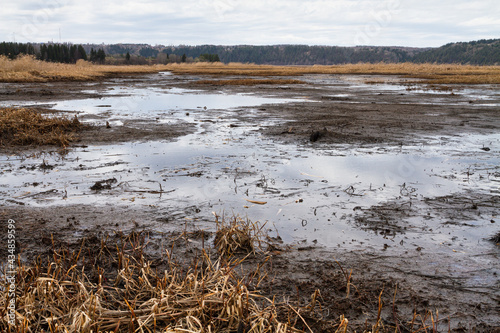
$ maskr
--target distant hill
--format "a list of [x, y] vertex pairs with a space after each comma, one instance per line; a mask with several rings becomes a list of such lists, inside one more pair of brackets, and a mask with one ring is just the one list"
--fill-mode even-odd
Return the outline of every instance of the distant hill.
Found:
[[367, 62], [373, 63], [380, 62], [402, 62], [409, 61], [414, 54], [423, 50], [415, 48], [389, 47], [348, 47], [326, 46], [286, 45], [258, 46], [247, 45], [227, 46], [201, 45], [203, 46], [188, 46], [166, 47], [162, 52], [174, 54], [186, 54], [187, 56], [196, 57], [200, 54], [205, 53], [218, 54], [222, 62], [235, 62], [280, 65], [326, 65], [350, 63]]
[[[260, 46], [248, 45], [223, 46], [219, 45], [208, 45], [190, 46], [186, 45], [172, 46], [141, 44], [83, 44], [86, 53], [90, 54], [91, 49], [103, 49], [107, 56], [106, 62], [123, 63], [128, 52], [132, 58], [128, 63], [157, 63], [180, 62], [183, 58], [190, 62], [204, 54], [217, 55], [223, 63], [235, 62], [280, 65], [330, 65], [352, 63], [374, 63], [383, 62], [392, 63], [409, 62], [452, 63], [482, 65], [500, 65], [500, 39], [492, 39], [468, 42], [452, 43], [436, 48], [389, 47], [373, 46], [340, 47], [336, 46], [279, 45]], [[37, 52], [45, 44], [33, 44]]]
[[494, 39], [486, 40], [481, 40], [469, 42], [450, 43], [438, 48], [425, 51], [416, 54], [411, 61], [419, 63], [427, 62], [434, 63], [454, 63], [478, 65], [500, 65], [500, 39]]
[[401, 62], [410, 61], [413, 55], [426, 50], [421, 48], [397, 47], [376, 47], [372, 46], [354, 47], [322, 46], [292, 45], [276, 45], [264, 46], [242, 45], [229, 46], [211, 45], [190, 46], [186, 45], [172, 46], [137, 44], [114, 44], [110, 45], [98, 44], [87, 44], [83, 47], [90, 52], [91, 48], [103, 48], [106, 54], [118, 57], [123, 56], [128, 52], [133, 56], [152, 57], [156, 58], [160, 54], [164, 54], [180, 56], [185, 55], [194, 59], [203, 54], [218, 54], [221, 61], [226, 63], [234, 62], [281, 65], [325, 65], [366, 62], [372, 63], [381, 62]]
[[[185, 45], [175, 46], [152, 46], [144, 44], [120, 44], [104, 46], [107, 53], [112, 54], [122, 54], [129, 52], [138, 56], [156, 56], [161, 53], [180, 56], [184, 54], [188, 57], [195, 58], [204, 53], [217, 54], [223, 63], [234, 62], [281, 65], [328, 65], [363, 62], [368, 63], [387, 62], [391, 63], [406, 62], [454, 63], [480, 65], [489, 65], [500, 64], [500, 39], [492, 39], [467, 42], [452, 43], [436, 48], [389, 47], [371, 46], [342, 47], [334, 46], [280, 45], [261, 46], [245, 45], [226, 46], [212, 45], [189, 46]], [[88, 48], [92, 47], [96, 48], [104, 45], [89, 45]]]

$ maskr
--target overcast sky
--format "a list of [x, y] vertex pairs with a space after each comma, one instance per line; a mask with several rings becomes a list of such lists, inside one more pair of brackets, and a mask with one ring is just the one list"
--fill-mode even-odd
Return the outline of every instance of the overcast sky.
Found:
[[114, 43], [141, 43], [171, 45], [185, 44], [190, 45], [210, 44], [225, 45], [248, 44], [258, 45], [281, 44], [334, 45], [347, 46], [362, 45], [436, 47], [450, 42], [483, 39], [500, 38], [500, 0], [475, 1], [467, 0], [329, 0], [182, 0], [178, 1], [140, 0], [37, 0], [3, 0], [0, 12], [0, 41], [33, 42]]

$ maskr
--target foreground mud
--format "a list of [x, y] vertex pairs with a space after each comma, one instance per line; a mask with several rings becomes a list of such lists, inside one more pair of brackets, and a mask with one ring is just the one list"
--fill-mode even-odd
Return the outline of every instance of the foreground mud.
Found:
[[[200, 77], [150, 75], [85, 84], [66, 83], [38, 84], [2, 84], [1, 102], [11, 105], [20, 103], [76, 115], [89, 126], [65, 156], [52, 147], [2, 147], [2, 179], [11, 183], [2, 184], [2, 220], [16, 219], [18, 251], [26, 262], [51, 254], [54, 243], [76, 249], [83, 239], [98, 239], [120, 233], [141, 232], [149, 234], [151, 259], [161, 261], [172, 240], [184, 233], [183, 241], [178, 244], [177, 260], [189, 263], [205, 249], [210, 250], [215, 226], [212, 212], [231, 211], [268, 222], [266, 229], [277, 239], [279, 233], [285, 241], [268, 250], [265, 266], [269, 276], [261, 286], [267, 297], [286, 297], [304, 306], [318, 288], [322, 310], [306, 320], [314, 331], [330, 332], [338, 327], [340, 315], [346, 315], [352, 331], [371, 330], [378, 321], [386, 331], [410, 331], [425, 327], [445, 331], [498, 331], [500, 291], [499, 246], [487, 240], [498, 232], [499, 182], [499, 94], [498, 86], [454, 86], [441, 90], [391, 77], [303, 76], [304, 84], [276, 86], [225, 86], [193, 83]], [[158, 94], [180, 88], [180, 96], [195, 89], [189, 99], [197, 101], [190, 107], [154, 107], [154, 116], [132, 112], [143, 108], [140, 104], [113, 104], [137, 89], [154, 89]], [[271, 103], [237, 107], [210, 107], [206, 94], [238, 94], [286, 99], [287, 103]], [[401, 164], [405, 172], [373, 179], [357, 168], [360, 163], [382, 163], [390, 171], [392, 163], [400, 163], [411, 156], [411, 164]], [[320, 164], [333, 162], [346, 156], [350, 171], [343, 181], [326, 175], [340, 172], [338, 164], [324, 172]], [[230, 152], [222, 157], [203, 152], [203, 158], [179, 157], [192, 146]], [[96, 105], [102, 112], [72, 110], [59, 101], [73, 101]], [[288, 165], [298, 163], [294, 156], [304, 156], [296, 181], [288, 178]], [[418, 181], [408, 181], [414, 176], [407, 167], [425, 169]], [[97, 182], [109, 179], [109, 188], [90, 190]], [[252, 258], [244, 269], [262, 264], [262, 258]], [[0, 255], [6, 257], [6, 237], [2, 237]], [[199, 237], [199, 229], [208, 237], [202, 241]], [[379, 315], [379, 294], [384, 307]], [[160, 157], [171, 149], [177, 154]], [[252, 157], [257, 146], [264, 151]]]

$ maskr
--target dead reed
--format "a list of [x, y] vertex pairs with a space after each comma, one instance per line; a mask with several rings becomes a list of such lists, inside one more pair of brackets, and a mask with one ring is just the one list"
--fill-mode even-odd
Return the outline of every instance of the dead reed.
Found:
[[216, 218], [216, 230], [214, 242], [215, 248], [221, 256], [231, 256], [235, 254], [246, 254], [251, 253], [255, 254], [256, 250], [262, 250], [262, 245], [266, 242], [264, 241], [265, 235], [263, 231], [264, 226], [257, 222], [253, 222], [248, 219], [244, 219], [238, 216], [234, 216], [230, 218], [220, 217], [218, 215], [214, 214]]
[[33, 109], [23, 108], [0, 108], [0, 145], [56, 145], [64, 147], [76, 139], [76, 133], [82, 126], [76, 117], [72, 119], [65, 117], [53, 117], [45, 115], [38, 111]]
[[[161, 269], [144, 255], [145, 235], [137, 233], [121, 236], [117, 243], [104, 240], [84, 240], [78, 250], [70, 251], [67, 247], [53, 248], [52, 258], [46, 264], [39, 257], [30, 267], [19, 260], [16, 281], [16, 327], [9, 326], [7, 321], [0, 319], [0, 331], [5, 332], [281, 332], [303, 332], [288, 323], [278, 321], [278, 308], [290, 305], [280, 304], [261, 295], [244, 283], [243, 279], [237, 276], [232, 265], [219, 260], [213, 261], [206, 252], [202, 250], [202, 256], [186, 270], [173, 260], [171, 253], [167, 251], [167, 259]], [[0, 317], [4, 318], [7, 312], [8, 290], [6, 280], [0, 283]], [[260, 273], [256, 271], [252, 277], [257, 281]]]

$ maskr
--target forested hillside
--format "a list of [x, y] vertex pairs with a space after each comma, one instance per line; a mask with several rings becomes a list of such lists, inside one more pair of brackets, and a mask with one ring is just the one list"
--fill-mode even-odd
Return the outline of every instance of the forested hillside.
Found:
[[185, 54], [189, 57], [196, 57], [203, 53], [218, 54], [221, 61], [226, 62], [234, 62], [281, 65], [310, 65], [317, 64], [324, 65], [348, 63], [369, 62], [400, 62], [409, 61], [412, 55], [420, 50], [411, 48], [373, 47], [347, 47], [325, 46], [287, 45], [257, 46], [246, 45], [232, 46], [225, 46], [204, 45], [200, 46], [189, 46], [167, 47], [161, 51], [170, 54]]
[[489, 65], [500, 64], [500, 39], [491, 39], [489, 40], [481, 40], [463, 43], [451, 43], [436, 49], [431, 49], [417, 54], [413, 59], [414, 62], [423, 63], [423, 62], [440, 63], [454, 63], [478, 65]]
[[247, 45], [223, 46], [217, 45], [181, 46], [171, 46], [140, 44], [86, 44], [82, 45], [47, 43], [36, 44], [0, 43], [0, 53], [13, 58], [20, 54], [34, 54], [41, 60], [64, 62], [75, 62], [79, 59], [87, 59], [94, 62], [117, 64], [152, 64], [156, 63], [165, 64], [173, 62], [214, 61], [279, 65], [330, 65], [350, 63], [376, 63], [380, 62], [395, 63], [403, 62], [430, 63], [450, 63], [480, 65], [491, 65], [500, 64], [500, 39], [491, 39], [468, 42], [452, 43], [436, 48], [385, 47], [375, 46], [342, 47], [334, 46], [280, 45], [259, 46]]
[[348, 63], [409, 62], [452, 63], [486, 65], [500, 64], [500, 39], [453, 43], [437, 48], [388, 47], [372, 46], [342, 47], [334, 46], [280, 45], [261, 46], [245, 45], [226, 46], [214, 45], [189, 46], [187, 45], [173, 46], [138, 44], [92, 45], [83, 46], [89, 49], [93, 47], [103, 47], [107, 54], [120, 56], [128, 52], [139, 57], [150, 57], [159, 59], [165, 62], [179, 61], [183, 54], [189, 59], [195, 59], [204, 54], [217, 54], [222, 62], [234, 62], [283, 65], [309, 65], [318, 64], [327, 65]]

